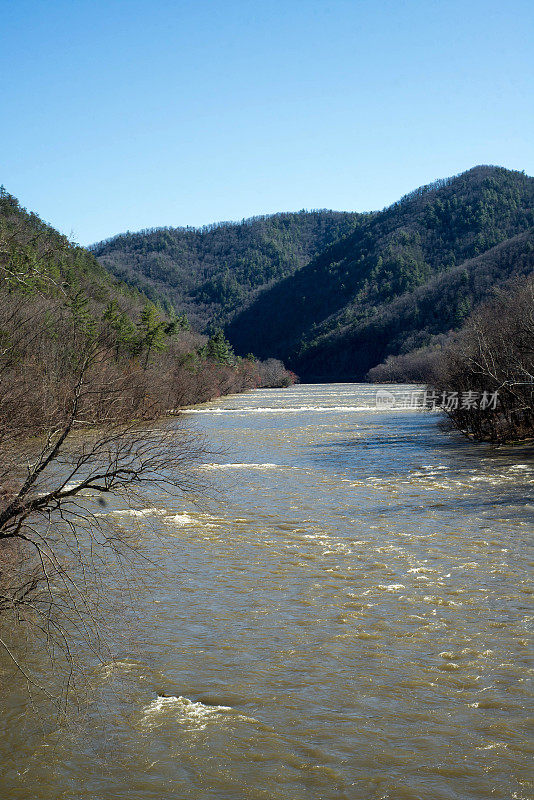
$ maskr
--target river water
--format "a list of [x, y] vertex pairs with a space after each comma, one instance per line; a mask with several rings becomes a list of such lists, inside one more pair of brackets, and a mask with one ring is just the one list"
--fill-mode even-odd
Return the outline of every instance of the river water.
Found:
[[160, 568], [151, 564], [135, 600], [142, 619], [130, 645], [119, 645], [113, 660], [93, 670], [93, 699], [76, 724], [59, 725], [38, 712], [20, 692], [10, 691], [8, 666], [4, 665], [1, 797], [11, 800], [183, 800], [415, 800], [521, 800], [534, 797], [531, 769], [532, 745], [528, 730], [530, 652], [528, 622], [532, 611], [531, 552], [534, 470], [531, 449], [474, 445], [439, 427], [439, 414], [375, 407], [373, 386], [332, 384], [257, 391], [209, 403], [186, 414], [192, 427], [203, 431], [217, 454], [200, 471], [220, 493], [200, 510], [156, 495], [135, 516], [118, 507], [105, 512], [140, 533], [149, 520], [161, 532]]

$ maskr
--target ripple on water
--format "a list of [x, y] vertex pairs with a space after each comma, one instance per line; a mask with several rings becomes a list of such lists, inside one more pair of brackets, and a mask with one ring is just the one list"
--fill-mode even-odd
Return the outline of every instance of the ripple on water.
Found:
[[158, 696], [144, 708], [142, 714], [143, 725], [153, 727], [161, 724], [164, 718], [172, 717], [173, 721], [201, 730], [205, 729], [209, 722], [217, 722], [226, 714], [233, 711], [231, 707], [219, 705], [206, 705], [201, 702], [195, 702], [183, 696]]
[[97, 705], [102, 724], [84, 725], [83, 734], [52, 748], [47, 741], [29, 758], [23, 709], [17, 696], [9, 708], [9, 746], [0, 751], [3, 762], [15, 756], [12, 782], [0, 795], [18, 800], [54, 800], [59, 797], [159, 800], [428, 800], [506, 800], [531, 797], [528, 735], [524, 710], [529, 701], [527, 616], [531, 606], [528, 497], [534, 474], [526, 453], [473, 445], [439, 429], [435, 415], [373, 409], [373, 386], [317, 385], [224, 398], [190, 412], [190, 426], [205, 434], [214, 454], [202, 477], [221, 492], [200, 511], [189, 503], [171, 505], [158, 492], [140, 508], [108, 510], [109, 521], [128, 530], [154, 527], [161, 537], [163, 569], [148, 570], [134, 600], [140, 640], [91, 676], [107, 702]]

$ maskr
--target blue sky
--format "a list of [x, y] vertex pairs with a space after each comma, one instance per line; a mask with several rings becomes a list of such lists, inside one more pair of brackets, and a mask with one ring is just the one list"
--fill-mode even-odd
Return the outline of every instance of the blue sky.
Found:
[[534, 173], [534, 138], [533, 65], [534, 15], [530, 2], [483, 0], [174, 0], [106, 0], [0, 0], [0, 182], [27, 207], [84, 245], [123, 231], [163, 225], [195, 225], [277, 211], [322, 208], [369, 210], [383, 207], [417, 186], [485, 162]]

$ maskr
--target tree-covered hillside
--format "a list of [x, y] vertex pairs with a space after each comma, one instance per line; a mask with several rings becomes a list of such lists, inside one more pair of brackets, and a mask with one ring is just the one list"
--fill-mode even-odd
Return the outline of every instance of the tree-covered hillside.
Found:
[[[511, 278], [529, 275], [534, 269], [534, 229], [532, 228], [497, 245], [481, 255], [434, 275], [425, 283], [375, 307], [370, 317], [332, 328], [330, 319], [326, 324], [327, 332], [321, 335], [320, 330], [313, 344], [304, 348], [300, 360], [301, 368], [310, 374], [319, 375], [332, 371], [344, 375], [356, 374], [360, 377], [388, 356], [411, 353], [439, 341], [445, 333], [459, 328], [470, 313], [498, 287], [505, 287]], [[337, 322], [351, 315], [350, 307], [337, 317]]]
[[[21, 208], [17, 200], [2, 188], [0, 192], [0, 439], [42, 433], [61, 423], [81, 375], [87, 392], [88, 414], [98, 424], [111, 417], [117, 422], [156, 416], [166, 411], [246, 388], [292, 382], [280, 363], [270, 359], [266, 364], [236, 357], [221, 330], [208, 338], [190, 330], [184, 316], [169, 315], [139, 292], [114, 278], [87, 250], [72, 243], [35, 215]], [[103, 406], [98, 399], [106, 394]]]
[[425, 344], [429, 337], [459, 326], [471, 308], [484, 299], [494, 283], [501, 283], [517, 272], [523, 274], [532, 268], [532, 236], [520, 236], [534, 225], [534, 180], [523, 173], [482, 165], [463, 174], [416, 190], [385, 210], [362, 219], [353, 233], [331, 246], [305, 266], [263, 293], [228, 326], [228, 336], [238, 349], [282, 356], [302, 377], [359, 378], [391, 353], [397, 353]]
[[236, 312], [249, 304], [261, 289], [292, 274], [333, 242], [354, 231], [366, 215], [326, 211], [286, 213], [251, 218], [240, 223], [221, 223], [201, 228], [163, 228], [123, 234], [92, 246], [91, 250], [101, 263], [116, 276], [139, 289], [151, 298], [172, 304], [180, 313], [185, 312], [194, 328], [210, 331], [211, 327], [227, 324]]
[[84, 248], [71, 243], [68, 239], [42, 220], [38, 215], [22, 208], [16, 198], [0, 186], [0, 263], [3, 268], [3, 288], [20, 288], [24, 285], [29, 293], [42, 292], [48, 296], [71, 296], [77, 291], [83, 292], [86, 300], [97, 305], [102, 305], [112, 298], [131, 308], [138, 306], [146, 300], [133, 288], [117, 280]]

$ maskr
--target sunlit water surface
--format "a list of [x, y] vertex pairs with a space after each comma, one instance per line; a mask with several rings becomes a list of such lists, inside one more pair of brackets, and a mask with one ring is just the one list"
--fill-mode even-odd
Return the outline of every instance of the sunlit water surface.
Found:
[[147, 563], [144, 587], [134, 600], [143, 621], [134, 624], [131, 647], [119, 647], [114, 660], [94, 670], [92, 703], [75, 724], [60, 727], [11, 689], [10, 667], [4, 663], [1, 797], [25, 800], [164, 800], [172, 798], [276, 800], [524, 799], [534, 797], [530, 773], [532, 742], [528, 735], [529, 617], [532, 609], [530, 576], [534, 470], [530, 449], [471, 444], [438, 426], [438, 414], [374, 409], [374, 387], [342, 383], [263, 390], [210, 403], [187, 414], [192, 427], [204, 431], [212, 448], [225, 448], [201, 470], [222, 493], [201, 510], [156, 495], [140, 515], [107, 510], [120, 525], [140, 532], [149, 520], [161, 533], [160, 569]]

